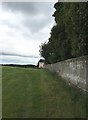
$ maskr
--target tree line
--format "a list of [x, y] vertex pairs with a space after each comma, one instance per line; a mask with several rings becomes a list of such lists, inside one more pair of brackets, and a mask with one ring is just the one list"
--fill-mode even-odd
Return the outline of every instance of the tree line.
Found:
[[16, 67], [29, 68], [38, 68], [38, 66], [30, 64], [25, 65], [15, 64], [0, 64], [2, 66], [7, 66]]
[[40, 52], [41, 56], [45, 58], [47, 64], [50, 63], [52, 63], [64, 60], [71, 58], [87, 55], [88, 55], [88, 41], [87, 43], [88, 35], [88, 11], [87, 2], [73, 2], [75, 3], [70, 2], [66, 2], [60, 3], [62, 2], [58, 2], [54, 5], [55, 11], [53, 15], [53, 16], [55, 19], [55, 24], [51, 30], [50, 37], [48, 40], [49, 41], [42, 44], [41, 44], [40, 48]]

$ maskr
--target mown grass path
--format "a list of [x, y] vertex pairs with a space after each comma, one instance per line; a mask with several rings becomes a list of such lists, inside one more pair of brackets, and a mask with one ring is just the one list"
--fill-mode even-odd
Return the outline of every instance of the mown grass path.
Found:
[[3, 90], [2, 94], [3, 96], [2, 103], [3, 107], [2, 112], [3, 118], [85, 118], [86, 116], [86, 97], [82, 92], [77, 89], [73, 87], [68, 86], [62, 79], [55, 74], [43, 69], [34, 69], [26, 68], [8, 67], [3, 67], [2, 72], [3, 72], [2, 77], [2, 84]]

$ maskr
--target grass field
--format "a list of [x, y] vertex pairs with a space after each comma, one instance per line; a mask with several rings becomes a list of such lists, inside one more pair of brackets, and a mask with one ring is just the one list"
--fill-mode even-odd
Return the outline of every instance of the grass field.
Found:
[[68, 86], [62, 79], [55, 74], [43, 69], [33, 69], [27, 68], [7, 67], [3, 67], [2, 70], [3, 74], [2, 75], [2, 85], [3, 89], [2, 95], [3, 98], [2, 103], [3, 107], [2, 112], [3, 118], [85, 118], [86, 116], [86, 96], [78, 89], [77, 88]]
[[2, 67], [0, 65], [0, 120], [2, 117]]

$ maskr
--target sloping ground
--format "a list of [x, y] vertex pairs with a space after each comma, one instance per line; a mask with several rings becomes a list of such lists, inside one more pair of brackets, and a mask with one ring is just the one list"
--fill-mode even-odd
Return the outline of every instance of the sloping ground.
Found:
[[86, 97], [82, 92], [77, 89], [73, 87], [68, 86], [63, 80], [54, 73], [52, 73], [46, 70], [40, 69], [21, 68], [13, 67], [3, 67], [2, 81], [3, 87], [3, 98], [2, 103], [3, 107], [2, 112], [3, 118], [85, 118], [86, 116]]

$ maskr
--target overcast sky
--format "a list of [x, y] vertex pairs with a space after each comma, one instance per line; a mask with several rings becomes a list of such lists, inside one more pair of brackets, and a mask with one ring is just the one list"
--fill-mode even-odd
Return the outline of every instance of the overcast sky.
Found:
[[[39, 46], [46, 41], [48, 41], [49, 36], [50, 38], [50, 33], [51, 29], [54, 24], [54, 18], [52, 17], [52, 13], [53, 15], [55, 9], [53, 7], [55, 2], [16, 2], [10, 2], [6, 3], [7, 2], [0, 4], [0, 59], [0, 63], [6, 63], [25, 64], [37, 64], [38, 60], [41, 58], [39, 54]], [[2, 53], [2, 56], [1, 55]], [[1, 58], [2, 57], [2, 60]]]

